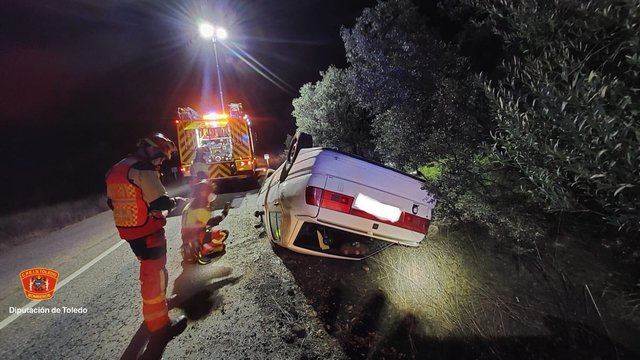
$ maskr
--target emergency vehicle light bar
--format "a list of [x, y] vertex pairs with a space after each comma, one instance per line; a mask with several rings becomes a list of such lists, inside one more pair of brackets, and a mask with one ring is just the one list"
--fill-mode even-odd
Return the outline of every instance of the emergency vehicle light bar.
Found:
[[228, 115], [223, 113], [221, 114], [217, 114], [219, 113], [211, 112], [213, 113], [209, 113], [202, 116], [203, 120], [221, 120], [228, 119]]
[[185, 125], [184, 130], [202, 129], [205, 128], [215, 128], [224, 127], [228, 124], [228, 120], [219, 120], [215, 121], [194, 121], [190, 123], [186, 126]]

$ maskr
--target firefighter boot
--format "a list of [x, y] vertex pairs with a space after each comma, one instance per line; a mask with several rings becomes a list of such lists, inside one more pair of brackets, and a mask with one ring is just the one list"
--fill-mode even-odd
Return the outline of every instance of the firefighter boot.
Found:
[[182, 315], [172, 320], [168, 325], [163, 328], [150, 334], [150, 344], [153, 343], [157, 344], [162, 343], [167, 343], [175, 337], [181, 334], [186, 328], [187, 324], [187, 320], [186, 316]]
[[183, 315], [173, 320], [171, 320], [169, 324], [157, 331], [151, 332], [149, 336], [149, 340], [143, 353], [138, 359], [142, 360], [153, 359], [153, 360], [162, 359], [162, 355], [168, 343], [176, 336], [183, 332], [186, 328], [187, 321], [186, 317]]
[[206, 255], [201, 254], [203, 253], [198, 253], [197, 258], [197, 260], [198, 264], [203, 265], [205, 265], [211, 262], [212, 260], [213, 259]]

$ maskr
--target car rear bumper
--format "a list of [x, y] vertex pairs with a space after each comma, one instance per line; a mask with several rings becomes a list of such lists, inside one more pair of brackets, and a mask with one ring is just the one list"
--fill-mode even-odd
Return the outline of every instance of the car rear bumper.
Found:
[[328, 227], [312, 222], [304, 222], [299, 224], [299, 230], [293, 242], [287, 245], [281, 244], [293, 251], [304, 254], [338, 259], [357, 260], [361, 260], [376, 254], [394, 244], [394, 243], [373, 238], [368, 236]]
[[425, 235], [376, 221], [345, 214], [326, 209], [322, 209], [317, 217], [313, 218], [301, 218], [301, 220], [318, 224], [364, 236], [412, 247], [417, 247], [425, 237]]

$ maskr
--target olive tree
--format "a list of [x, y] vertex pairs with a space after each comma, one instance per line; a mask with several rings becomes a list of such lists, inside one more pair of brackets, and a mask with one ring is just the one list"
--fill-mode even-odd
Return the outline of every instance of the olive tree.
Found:
[[369, 158], [375, 158], [370, 135], [370, 120], [363, 108], [356, 101], [348, 86], [350, 73], [348, 69], [341, 69], [331, 66], [325, 71], [321, 73], [321, 79], [315, 83], [308, 83], [302, 86], [299, 97], [293, 100], [293, 113], [298, 129], [312, 135], [316, 145], [335, 148]]
[[575, 0], [524, 0], [515, 2], [469, 1], [504, 40], [513, 56], [504, 63], [505, 79], [484, 85], [498, 126], [495, 132], [495, 153], [504, 165], [517, 169], [527, 181], [524, 191], [552, 212], [586, 212], [594, 214], [623, 230], [640, 231], [640, 126], [638, 120], [640, 113], [640, 0], [631, 0], [612, 2], [603, 0], [586, 2]]

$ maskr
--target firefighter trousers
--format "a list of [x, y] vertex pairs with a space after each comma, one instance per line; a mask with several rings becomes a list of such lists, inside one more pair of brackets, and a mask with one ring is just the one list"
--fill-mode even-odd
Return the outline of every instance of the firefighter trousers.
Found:
[[130, 246], [140, 263], [140, 273], [139, 277], [141, 286], [142, 306], [143, 317], [145, 324], [150, 332], [154, 332], [162, 329], [170, 323], [166, 298], [166, 287], [168, 278], [168, 274], [166, 268], [166, 239], [163, 228], [161, 230], [145, 237], [129, 241]]

